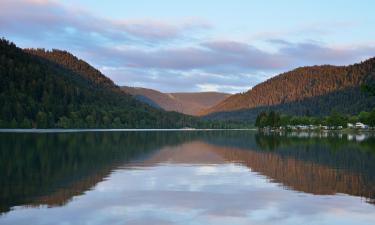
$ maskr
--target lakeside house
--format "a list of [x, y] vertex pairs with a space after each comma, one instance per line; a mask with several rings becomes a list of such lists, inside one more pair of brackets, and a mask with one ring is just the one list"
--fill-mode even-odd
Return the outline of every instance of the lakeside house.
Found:
[[360, 122], [358, 122], [355, 124], [355, 128], [360, 129], [368, 129], [369, 128], [368, 125], [366, 125]]

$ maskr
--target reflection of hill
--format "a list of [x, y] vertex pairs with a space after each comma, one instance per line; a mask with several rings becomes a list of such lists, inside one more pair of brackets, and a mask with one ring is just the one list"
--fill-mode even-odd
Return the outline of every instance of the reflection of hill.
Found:
[[225, 138], [211, 139], [211, 143], [221, 147], [215, 148], [215, 152], [219, 154], [228, 161], [233, 161], [240, 162], [255, 171], [265, 175], [275, 182], [279, 183], [295, 190], [316, 194], [325, 194], [344, 193], [352, 195], [366, 197], [369, 201], [373, 202], [375, 198], [375, 168], [374, 139], [370, 138], [360, 143], [353, 141], [349, 141], [345, 135], [340, 138], [336, 136], [321, 138], [307, 138], [289, 137], [277, 135], [246, 134], [244, 135], [229, 135]]
[[372, 172], [375, 168], [375, 155], [367, 150], [368, 143], [364, 146], [357, 143], [335, 137], [327, 140], [310, 138], [298, 138], [279, 136], [256, 135], [247, 133], [246, 138], [228, 133], [222, 136], [218, 133], [217, 137], [199, 136], [206, 141], [195, 141], [172, 147], [163, 148], [155, 153], [143, 163], [143, 166], [151, 166], [158, 163], [169, 163], [206, 164], [232, 162], [239, 163], [248, 167], [253, 171], [266, 176], [273, 181], [291, 189], [308, 193], [326, 195], [341, 193], [364, 197], [372, 202], [375, 198], [375, 176]]
[[62, 205], [69, 201], [73, 196], [79, 195], [88, 190], [104, 179], [114, 169], [128, 161], [146, 154], [151, 151], [166, 145], [173, 145], [180, 142], [179, 135], [165, 135], [161, 133], [151, 132], [100, 132], [98, 133], [61, 133], [39, 134], [10, 134], [0, 133], [0, 212], [6, 212], [13, 206], [26, 204], [31, 205], [47, 204], [52, 205]]
[[353, 173], [344, 169], [338, 169], [318, 164], [319, 163], [309, 162], [287, 157], [283, 157], [273, 152], [267, 152], [247, 151], [234, 148], [230, 149], [226, 148], [216, 148], [215, 151], [229, 161], [236, 161], [250, 168], [254, 171], [269, 177], [272, 181], [295, 190], [309, 193], [325, 195], [339, 193], [343, 193], [357, 196], [361, 196], [372, 199], [375, 198], [375, 180], [369, 180], [363, 174]]
[[254, 132], [242, 133], [229, 133], [225, 135], [214, 138], [207, 139], [207, 142], [213, 144], [220, 146], [236, 147], [241, 149], [262, 152], [273, 152], [283, 157], [293, 158], [303, 161], [316, 163], [330, 167], [344, 169], [353, 172], [364, 173], [375, 178], [374, 170], [375, 172], [375, 138], [370, 138], [360, 143], [353, 141], [349, 141], [344, 134], [341, 138], [337, 136], [332, 136], [325, 138], [314, 137], [308, 138], [309, 137], [303, 138], [278, 135], [268, 135], [258, 134]]
[[225, 159], [216, 153], [214, 150], [217, 146], [207, 144], [203, 142], [199, 141], [193, 141], [189, 142], [176, 146], [168, 146], [163, 148], [156, 152], [145, 161], [141, 164], [145, 166], [153, 165], [159, 163], [170, 163], [193, 164], [216, 164], [225, 163]]
[[50, 193], [42, 195], [36, 198], [30, 199], [30, 203], [26, 203], [29, 205], [33, 205], [37, 206], [41, 205], [56, 206], [63, 205], [70, 201], [74, 196], [82, 195], [85, 191], [89, 190], [98, 183], [104, 180], [104, 178], [108, 176], [113, 168], [109, 167], [104, 169], [95, 174], [92, 174], [80, 180], [77, 180], [72, 183], [65, 186], [60, 187]]
[[375, 197], [375, 155], [372, 150], [375, 145], [374, 139], [370, 138], [360, 143], [337, 137], [319, 138], [302, 138], [271, 135], [261, 135], [254, 132], [238, 131], [223, 131], [201, 132], [193, 131], [191, 132], [123, 132], [24, 134], [8, 134], [0, 133], [0, 212], [7, 212], [12, 206], [23, 205], [35, 205], [46, 204], [50, 206], [66, 204], [73, 196], [80, 195], [94, 187], [97, 183], [102, 181], [115, 169], [124, 165], [130, 166], [135, 165], [152, 166], [158, 163], [208, 164], [216, 164], [228, 162], [240, 163], [268, 177], [273, 181], [295, 190], [316, 194], [325, 194], [344, 193], [352, 195], [365, 197], [372, 201]]

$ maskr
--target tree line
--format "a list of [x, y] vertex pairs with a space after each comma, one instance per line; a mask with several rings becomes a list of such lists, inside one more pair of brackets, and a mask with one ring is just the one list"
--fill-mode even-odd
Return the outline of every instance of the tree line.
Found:
[[361, 122], [371, 127], [375, 127], [375, 108], [369, 112], [363, 111], [356, 115], [350, 115], [344, 114], [334, 110], [327, 116], [311, 116], [307, 115], [303, 116], [295, 116], [286, 114], [282, 114], [278, 112], [273, 111], [267, 112], [264, 111], [258, 114], [256, 118], [255, 125], [256, 127], [261, 128], [268, 127], [277, 128], [281, 126], [296, 125], [313, 125], [332, 126], [337, 127], [339, 126], [346, 127], [348, 123], [354, 124], [358, 122]]

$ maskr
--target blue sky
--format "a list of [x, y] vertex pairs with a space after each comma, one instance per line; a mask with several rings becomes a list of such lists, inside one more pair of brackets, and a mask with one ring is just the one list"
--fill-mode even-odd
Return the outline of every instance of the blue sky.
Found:
[[123, 1], [110, 0], [102, 1], [76, 0], [0, 0], [0, 34], [21, 47], [34, 47], [55, 48], [67, 50], [92, 64], [120, 85], [148, 87], [167, 92], [184, 91], [211, 91], [240, 92], [245, 91], [258, 83], [278, 74], [296, 67], [323, 64], [347, 65], [375, 56], [375, 22], [375, 1], [335, 1], [305, 1], [301, 0], [279, 1], [234, 0], [228, 1], [211, 0], [199, 1], [151, 0]]

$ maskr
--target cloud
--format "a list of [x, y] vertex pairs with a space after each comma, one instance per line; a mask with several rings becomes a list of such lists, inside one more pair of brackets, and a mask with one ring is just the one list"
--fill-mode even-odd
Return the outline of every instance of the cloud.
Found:
[[204, 21], [192, 20], [185, 21], [179, 24], [168, 24], [161, 21], [155, 21], [153, 18], [148, 20], [132, 20], [116, 22], [120, 29], [124, 29], [130, 34], [147, 39], [168, 39], [178, 37], [182, 34], [189, 31], [193, 31], [197, 29], [210, 29], [211, 25]]
[[0, 15], [0, 31], [3, 33], [22, 35], [29, 38], [48, 38], [62, 36], [71, 36], [76, 37], [83, 35], [87, 39], [98, 40], [110, 42], [121, 42], [137, 41], [138, 45], [142, 41], [151, 41], [156, 42], [177, 39], [182, 37], [190, 32], [202, 29], [210, 29], [211, 25], [206, 22], [195, 19], [189, 19], [185, 21], [173, 23], [168, 23], [152, 19], [122, 20], [109, 19], [98, 17], [82, 9], [76, 8], [68, 7], [56, 1], [46, 0], [3, 0], [1, 4]]
[[[236, 93], [250, 88], [249, 83], [255, 83], [260, 82], [256, 76], [252, 76], [248, 74], [233, 74], [233, 76], [223, 75], [212, 73], [204, 73], [200, 71], [192, 71], [188, 72], [171, 70], [158, 69], [156, 70], [139, 68], [117, 67], [102, 67], [101, 70], [106, 74], [111, 74], [111, 78], [115, 80], [120, 85], [146, 87], [166, 92], [187, 91], [214, 91]], [[244, 82], [245, 80], [249, 82]]]
[[375, 46], [355, 46], [342, 48], [336, 47], [330, 47], [317, 42], [307, 42], [293, 43], [282, 40], [271, 40], [270, 42], [280, 46], [276, 52], [270, 52], [255, 47], [246, 43], [230, 41], [221, 41], [205, 42], [193, 47], [181, 48], [180, 47], [154, 50], [147, 50], [134, 48], [112, 49], [97, 51], [103, 57], [111, 58], [116, 55], [117, 63], [127, 67], [180, 70], [183, 71], [200, 70], [208, 72], [228, 71], [247, 73], [261, 70], [268, 71], [291, 69], [298, 66], [321, 64], [348, 64], [374, 55], [375, 51]]
[[369, 43], [362, 45], [356, 45], [336, 46], [312, 40], [292, 41], [286, 38], [290, 34], [312, 32], [323, 33], [328, 32], [329, 27], [346, 27], [354, 25], [346, 22], [328, 24], [332, 26], [324, 26], [317, 24], [309, 24], [291, 31], [270, 31], [253, 35], [263, 38], [263, 42], [259, 46], [259, 41], [240, 41], [229, 38], [225, 39], [209, 38], [205, 37], [195, 38], [197, 33], [202, 32], [213, 31], [213, 26], [201, 19], [193, 18], [186, 18], [180, 21], [169, 22], [147, 18], [108, 19], [96, 16], [83, 9], [68, 6], [57, 1], [47, 0], [2, 0], [0, 11], [0, 33], [11, 40], [21, 42], [24, 47], [45, 47], [60, 48], [70, 51], [97, 67], [118, 84], [133, 86], [143, 86], [169, 92], [174, 91], [192, 91], [213, 90], [231, 92], [243, 91], [270, 77], [300, 66], [326, 64], [345, 65], [360, 61], [375, 55], [375, 43]]
[[375, 46], [359, 46], [333, 47], [326, 46], [317, 42], [312, 41], [312, 42], [293, 43], [285, 44], [279, 51], [284, 55], [294, 60], [294, 64], [299, 65], [330, 64], [341, 65], [345, 65], [371, 57], [375, 56]]
[[101, 49], [98, 53], [105, 61], [105, 57], [110, 58], [116, 55], [117, 62], [121, 60], [123, 66], [142, 68], [155, 68], [181, 70], [187, 70], [202, 69], [208, 71], [218, 69], [223, 69], [230, 68], [231, 72], [239, 68], [245, 69], [248, 71], [253, 71], [259, 69], [276, 69], [281, 67], [286, 64], [285, 60], [281, 57], [261, 50], [253, 46], [244, 43], [229, 41], [215, 41], [213, 42], [205, 42], [192, 47], [181, 47], [165, 48], [153, 50], [146, 50], [139, 48], [126, 47], [121, 49], [116, 48], [106, 49]]
[[268, 39], [271, 37], [278, 39], [283, 39], [287, 38], [291, 36], [298, 37], [304, 37], [307, 35], [325, 35], [339, 31], [343, 31], [350, 32], [354, 27], [358, 26], [358, 23], [353, 21], [346, 20], [344, 21], [329, 21], [331, 22], [325, 21], [324, 23], [318, 22], [310, 23], [306, 23], [306, 21], [301, 21], [303, 22], [294, 26], [290, 29], [274, 30], [268, 30], [257, 32], [251, 35], [250, 39], [254, 40], [261, 39], [261, 40]]
[[194, 47], [184, 48], [173, 48], [154, 50], [149, 51], [135, 48], [127, 49], [111, 49], [105, 54], [100, 50], [101, 57], [114, 58], [119, 60], [112, 66], [122, 68], [118, 72], [104, 70], [107, 74], [111, 74], [117, 83], [124, 84], [128, 82], [136, 86], [144, 86], [166, 91], [181, 90], [187, 91], [208, 90], [235, 92], [247, 89], [268, 78], [277, 74], [300, 66], [325, 64], [344, 65], [360, 61], [375, 55], [375, 46], [355, 46], [331, 47], [315, 41], [294, 43], [283, 40], [271, 40], [272, 44], [276, 46], [277, 50], [271, 53], [246, 43], [227, 41], [217, 41], [201, 43]]

